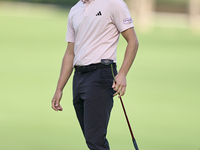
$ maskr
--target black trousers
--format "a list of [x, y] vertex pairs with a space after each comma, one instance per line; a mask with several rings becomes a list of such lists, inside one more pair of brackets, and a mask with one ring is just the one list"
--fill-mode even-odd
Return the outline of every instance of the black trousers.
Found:
[[[97, 69], [97, 70], [85, 73], [80, 73], [76, 71], [75, 72], [73, 80], [73, 103], [76, 113], [79, 122], [86, 141], [87, 145], [90, 150], [109, 150], [109, 144], [106, 138], [108, 124], [112, 107], [113, 107], [113, 94], [116, 92], [112, 89], [113, 79], [111, 71], [111, 68], [103, 68], [101, 69]], [[114, 74], [116, 75], [117, 73], [116, 68], [114, 68]]]

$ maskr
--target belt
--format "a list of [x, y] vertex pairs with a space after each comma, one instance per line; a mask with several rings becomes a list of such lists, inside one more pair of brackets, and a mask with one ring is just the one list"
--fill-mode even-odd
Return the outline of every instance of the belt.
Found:
[[[80, 73], [85, 73], [97, 70], [98, 69], [107, 68], [111, 68], [111, 64], [107, 65], [100, 63], [96, 63], [98, 64], [92, 64], [85, 66], [77, 66], [73, 67], [76, 69], [74, 70]], [[112, 64], [114, 69], [115, 67], [116, 69], [116, 64], [115, 63]]]

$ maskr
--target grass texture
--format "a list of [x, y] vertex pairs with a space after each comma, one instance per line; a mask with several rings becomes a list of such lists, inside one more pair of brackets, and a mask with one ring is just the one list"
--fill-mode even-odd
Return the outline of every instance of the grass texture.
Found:
[[[65, 38], [68, 10], [59, 9], [54, 7], [33, 6], [29, 7], [25, 5], [20, 8], [12, 7], [6, 8], [1, 6], [0, 13], [0, 94], [1, 101], [0, 110], [0, 150], [7, 150], [88, 150], [86, 145], [77, 120], [75, 114], [72, 103], [72, 77], [65, 88], [61, 104], [64, 108], [64, 112], [54, 112], [51, 108], [51, 102], [59, 75], [61, 63], [67, 44]], [[200, 121], [199, 117], [200, 111], [200, 94], [199, 90], [200, 82], [200, 58], [199, 43], [200, 35], [194, 33], [187, 29], [156, 27], [145, 33], [137, 29], [137, 24], [135, 28], [137, 33], [140, 45], [138, 53], [134, 63], [127, 77], [127, 89], [126, 94], [123, 98], [126, 110], [138, 145], [141, 150], [198, 150], [200, 147]], [[134, 149], [126, 121], [119, 100], [116, 96], [108, 130], [108, 137], [110, 144], [111, 150], [132, 150]], [[121, 37], [117, 52], [118, 70], [122, 62], [126, 43]]]

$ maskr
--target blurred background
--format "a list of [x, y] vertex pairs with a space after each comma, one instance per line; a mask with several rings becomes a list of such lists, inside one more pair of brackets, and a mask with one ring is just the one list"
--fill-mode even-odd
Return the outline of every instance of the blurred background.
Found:
[[[67, 19], [70, 8], [78, 2], [76, 0], [0, 0], [0, 99], [1, 103], [0, 108], [0, 150], [59, 150], [63, 149], [72, 150], [87, 150], [87, 148], [72, 105], [72, 77], [69, 81], [65, 88], [61, 104], [64, 108], [63, 112], [54, 112], [51, 108], [51, 100], [54, 94], [59, 74], [63, 56], [67, 45], [65, 41], [65, 37], [67, 26]], [[127, 77], [128, 84], [126, 94], [123, 98], [129, 119], [140, 150], [200, 150], [200, 144], [200, 72], [200, 0], [125, 0], [133, 17], [135, 28], [139, 41], [140, 45], [136, 59]], [[114, 105], [108, 130], [108, 137], [110, 144], [112, 150], [129, 150], [134, 149], [128, 128], [119, 99], [116, 97], [114, 101]], [[117, 53], [117, 64], [119, 69], [121, 65], [126, 45], [126, 41], [120, 37]]]

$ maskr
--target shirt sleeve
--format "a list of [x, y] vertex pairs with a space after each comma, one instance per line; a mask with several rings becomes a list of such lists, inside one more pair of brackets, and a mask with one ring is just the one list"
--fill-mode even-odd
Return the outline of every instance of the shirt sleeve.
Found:
[[75, 41], [75, 32], [73, 26], [71, 14], [69, 12], [68, 18], [67, 31], [65, 41], [71, 42], [74, 43]]
[[112, 19], [114, 23], [119, 31], [120, 32], [122, 32], [132, 27], [134, 27], [132, 18], [131, 17], [130, 12], [126, 3], [122, 0], [112, 0], [112, 4], [111, 11]]

